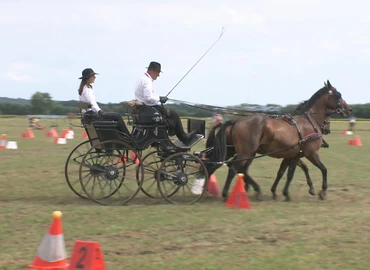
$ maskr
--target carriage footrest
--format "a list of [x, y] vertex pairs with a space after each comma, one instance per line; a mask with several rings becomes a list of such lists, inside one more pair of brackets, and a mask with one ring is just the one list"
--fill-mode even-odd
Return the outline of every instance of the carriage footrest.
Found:
[[194, 145], [204, 138], [205, 137], [201, 134], [197, 134], [188, 144], [185, 144], [178, 139], [176, 139], [173, 143], [176, 147], [184, 149], [189, 149]]

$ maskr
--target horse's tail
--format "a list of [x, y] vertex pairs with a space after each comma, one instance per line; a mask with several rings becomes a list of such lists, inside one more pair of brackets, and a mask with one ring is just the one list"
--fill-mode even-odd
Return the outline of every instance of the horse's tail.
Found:
[[221, 162], [225, 161], [227, 154], [226, 129], [235, 123], [235, 121], [229, 120], [228, 119], [221, 127], [218, 133], [216, 134], [214, 142], [214, 148], [213, 152], [211, 156], [211, 161], [217, 162]]
[[206, 148], [212, 147], [214, 144], [215, 139], [216, 135], [216, 130], [222, 126], [224, 124], [220, 122], [221, 123], [219, 123], [213, 127], [209, 134], [208, 133], [208, 137], [206, 143]]

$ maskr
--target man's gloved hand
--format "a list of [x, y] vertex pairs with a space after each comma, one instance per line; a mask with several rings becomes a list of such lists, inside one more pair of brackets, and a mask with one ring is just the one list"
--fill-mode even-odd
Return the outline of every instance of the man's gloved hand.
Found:
[[160, 101], [163, 105], [164, 104], [167, 102], [168, 98], [166, 96], [162, 96], [161, 98], [160, 96]]
[[104, 113], [102, 110], [99, 110], [98, 113], [101, 117], [105, 114]]

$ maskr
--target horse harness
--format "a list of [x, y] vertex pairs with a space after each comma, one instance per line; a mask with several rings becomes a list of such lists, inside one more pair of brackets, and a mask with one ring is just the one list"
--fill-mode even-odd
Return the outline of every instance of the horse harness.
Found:
[[[312, 126], [314, 130], [314, 133], [309, 134], [303, 137], [300, 129], [295, 119], [290, 114], [286, 114], [282, 116], [282, 120], [283, 120], [290, 124], [295, 126], [297, 130], [299, 138], [298, 144], [300, 145], [300, 150], [298, 156], [303, 158], [303, 154], [302, 149], [304, 143], [308, 141], [317, 139], [322, 137], [322, 133], [317, 129], [312, 120], [311, 115], [307, 112], [303, 114], [308, 121]], [[325, 124], [326, 123], [322, 124], [325, 125]]]

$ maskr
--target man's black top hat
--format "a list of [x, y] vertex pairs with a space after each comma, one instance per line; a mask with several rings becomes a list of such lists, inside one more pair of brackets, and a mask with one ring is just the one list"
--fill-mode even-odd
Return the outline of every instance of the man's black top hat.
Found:
[[82, 77], [78, 78], [81, 79], [86, 79], [93, 75], [99, 75], [99, 74], [94, 72], [93, 69], [89, 68], [87, 68], [83, 70], [82, 73]]
[[163, 72], [161, 70], [161, 64], [157, 62], [150, 62], [149, 66], [146, 68], [152, 70], [159, 72]]

